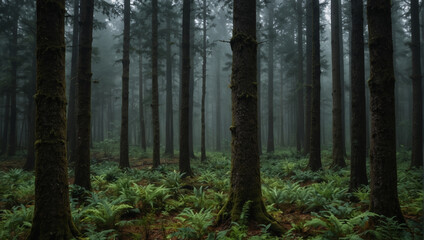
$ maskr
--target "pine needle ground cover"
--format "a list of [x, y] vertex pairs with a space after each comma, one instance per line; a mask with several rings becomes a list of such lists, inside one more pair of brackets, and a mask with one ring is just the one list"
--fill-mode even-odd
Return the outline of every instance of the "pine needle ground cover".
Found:
[[[225, 203], [229, 189], [230, 156], [224, 153], [209, 153], [205, 164], [195, 158], [193, 168], [195, 176], [191, 178], [186, 178], [178, 172], [177, 159], [162, 159], [162, 166], [155, 171], [151, 170], [151, 152], [144, 153], [135, 149], [130, 149], [132, 168], [125, 171], [118, 169], [118, 152], [106, 142], [93, 150], [91, 179], [93, 188], [93, 192], [87, 192], [71, 184], [70, 188], [72, 216], [75, 224], [86, 239], [231, 239], [403, 239], [423, 239], [423, 189], [422, 170], [409, 170], [408, 152], [403, 151], [398, 154], [398, 187], [400, 203], [407, 222], [400, 225], [391, 218], [380, 218], [379, 226], [370, 226], [369, 219], [378, 216], [368, 211], [369, 197], [369, 187], [364, 187], [353, 193], [348, 193], [349, 181], [349, 168], [336, 171], [328, 170], [331, 163], [331, 151], [323, 151], [324, 170], [317, 172], [306, 171], [307, 159], [297, 154], [295, 150], [289, 149], [281, 150], [272, 155], [263, 155], [261, 159], [262, 171], [262, 191], [267, 210], [287, 230], [283, 236], [275, 237], [268, 233], [269, 226], [260, 225], [256, 226], [246, 224], [249, 213], [249, 201], [245, 204], [241, 218], [238, 222], [228, 222], [221, 225], [215, 225], [216, 215]], [[12, 168], [9, 162], [0, 162], [0, 239], [24, 239], [29, 233], [32, 219], [34, 199], [34, 173]], [[73, 171], [70, 171], [70, 183], [73, 183]], [[17, 160], [13, 167], [18, 167], [21, 161]]]

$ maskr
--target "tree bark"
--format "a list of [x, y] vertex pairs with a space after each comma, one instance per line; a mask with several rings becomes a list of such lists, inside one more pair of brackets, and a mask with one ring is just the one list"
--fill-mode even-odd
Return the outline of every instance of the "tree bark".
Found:
[[10, 50], [10, 58], [11, 62], [10, 75], [11, 79], [10, 100], [10, 118], [9, 137], [7, 149], [7, 156], [13, 156], [16, 154], [17, 134], [17, 91], [17, 86], [18, 54], [18, 18], [19, 20], [18, 11], [18, 7], [16, 1], [13, 11], [13, 23]]
[[129, 73], [130, 61], [129, 57], [130, 37], [130, 0], [124, 0], [124, 31], [123, 38], [124, 36], [123, 45], [123, 57], [122, 62], [123, 66], [122, 81], [122, 97], [121, 120], [120, 147], [120, 162], [119, 164], [120, 168], [130, 168], [129, 159], [128, 126], [128, 110], [129, 104], [128, 100], [129, 96]]
[[366, 116], [365, 81], [364, 58], [364, 34], [363, 11], [363, 0], [353, 0], [351, 3], [352, 23], [351, 52], [351, 98], [352, 104], [351, 113], [351, 167], [350, 184], [349, 188], [351, 192], [357, 190], [362, 185], [368, 185], [366, 166]]
[[413, 107], [412, 138], [412, 153], [411, 168], [418, 168], [423, 166], [423, 109], [422, 86], [421, 63], [420, 52], [421, 54], [420, 39], [419, 7], [418, 0], [411, 0], [411, 29], [412, 39], [411, 43], [412, 59], [412, 75], [411, 77], [412, 81], [413, 103]]
[[179, 168], [180, 172], [185, 174], [186, 177], [192, 175], [192, 171], [190, 165], [190, 158], [189, 135], [189, 103], [190, 93], [189, 89], [190, 81], [190, 40], [191, 42], [190, 36], [191, 26], [190, 14], [191, 10], [190, 6], [192, 0], [184, 0], [183, 5], [182, 43], [182, 73], [181, 86], [180, 109], [180, 145]]
[[[145, 124], [144, 111], [144, 107], [143, 100], [144, 102], [143, 93], [143, 73], [142, 68], [143, 70], [142, 59], [142, 50], [140, 49], [139, 56], [139, 107], [140, 127], [140, 138], [141, 148], [145, 153], [146, 149], [146, 139]], [[141, 36], [140, 38], [140, 48], [141, 48]]]
[[194, 150], [193, 145], [193, 122], [194, 100], [194, 62], [195, 49], [194, 45], [195, 37], [194, 39], [195, 33], [195, 1], [191, 0], [190, 17], [190, 28], [191, 26], [190, 35], [190, 72], [189, 93], [189, 146], [190, 158], [195, 158]]
[[216, 75], [217, 73], [216, 88], [216, 92], [217, 96], [216, 103], [216, 149], [217, 151], [221, 151], [221, 103], [221, 77], [220, 79], [221, 68], [220, 61], [221, 55], [219, 52], [217, 55], [217, 68]]
[[398, 222], [405, 222], [399, 204], [397, 189], [397, 180], [396, 147], [394, 85], [395, 82], [393, 64], [393, 56], [391, 14], [391, 2], [383, 0], [368, 0], [367, 9], [367, 13], [369, 36], [370, 63], [370, 78], [368, 82], [370, 91], [371, 121], [370, 171], [371, 177], [370, 187], [371, 191], [370, 196], [370, 210], [375, 213], [389, 217], [395, 217]]
[[206, 6], [206, 0], [203, 0], [203, 47], [202, 56], [203, 60], [202, 71], [202, 100], [201, 119], [201, 161], [205, 161], [206, 160], [206, 156], [205, 135], [205, 108], [206, 88], [206, 70], [207, 58], [207, 54], [206, 47], [207, 49], [206, 35], [207, 31], [206, 24], [207, 11]]
[[1, 153], [0, 155], [7, 152], [8, 140], [9, 129], [10, 113], [10, 94], [7, 90], [6, 92], [6, 96], [5, 109], [4, 118], [3, 133], [2, 140]]
[[297, 114], [297, 137], [296, 135], [297, 143], [297, 150], [300, 154], [304, 143], [303, 136], [304, 138], [304, 97], [303, 93], [304, 89], [303, 84], [303, 5], [303, 0], [297, 0], [297, 40], [298, 60], [297, 79], [298, 83], [297, 92], [297, 99], [298, 103]]
[[78, 80], [78, 89], [77, 128], [77, 134], [78, 138], [77, 143], [77, 156], [75, 168], [75, 184], [81, 186], [87, 190], [91, 190], [90, 173], [90, 149], [91, 127], [91, 82], [92, 78], [91, 63], [92, 46], [93, 18], [94, 0], [81, 0], [81, 33], [79, 37]]
[[[260, 45], [258, 45], [257, 48], [257, 81], [258, 85], [257, 89], [258, 99], [258, 147], [259, 155], [262, 155], [262, 128], [261, 99], [261, 54]], [[258, 8], [256, 12], [257, 22], [258, 28], [260, 28], [260, 8]], [[257, 31], [256, 34], [257, 41], [260, 42], [261, 37], [259, 31]], [[256, 0], [256, 4], [258, 5], [260, 4], [260, 0]]]
[[257, 76], [256, 61], [257, 53], [256, 30], [256, 0], [235, 0], [233, 20], [234, 25], [231, 46], [233, 52], [232, 75], [230, 86], [232, 93], [232, 125], [230, 129], [232, 136], [232, 147], [231, 156], [232, 160], [231, 169], [230, 192], [228, 200], [218, 215], [218, 222], [223, 222], [229, 219], [235, 222], [239, 220], [244, 205], [249, 203], [249, 208], [248, 221], [264, 224], [271, 224], [270, 230], [276, 234], [280, 234], [284, 231], [266, 211], [262, 198], [261, 189], [260, 166], [257, 137], [258, 133], [257, 128]]
[[34, 97], [36, 91], [36, 42], [34, 39], [33, 46], [32, 62], [31, 69], [32, 73], [31, 74], [31, 78], [29, 83], [28, 106], [28, 133], [27, 152], [26, 161], [23, 167], [24, 170], [29, 171], [33, 171], [35, 164], [35, 151], [34, 147], [35, 137], [35, 117], [36, 113]]
[[171, 157], [175, 156], [174, 155], [174, 144], [173, 137], [174, 139], [173, 122], [173, 98], [172, 93], [173, 87], [172, 64], [173, 60], [171, 46], [171, 35], [170, 37], [171, 29], [171, 17], [167, 15], [166, 24], [167, 31], [166, 34], [167, 49], [166, 56], [166, 135], [165, 154]]
[[69, 239], [80, 236], [72, 221], [69, 199], [68, 176], [68, 170], [66, 154], [66, 95], [65, 72], [65, 43], [64, 30], [65, 0], [37, 0], [37, 92], [35, 96], [36, 108], [36, 136], [35, 147], [36, 151], [35, 188], [35, 209], [29, 240], [42, 239]]
[[272, 0], [268, 4], [268, 12], [269, 10], [268, 19], [268, 59], [268, 135], [267, 148], [267, 152], [270, 153], [274, 152], [274, 124], [273, 97], [274, 63], [274, 39], [275, 35], [274, 30], [274, 1]]
[[343, 126], [342, 119], [342, 101], [341, 74], [341, 63], [340, 38], [339, 34], [341, 34], [340, 27], [339, 17], [340, 11], [340, 0], [331, 0], [331, 36], [332, 58], [332, 86], [333, 84], [332, 92], [333, 108], [332, 115], [333, 119], [332, 124], [333, 124], [332, 129], [333, 138], [332, 139], [333, 142], [332, 157], [333, 160], [331, 166], [333, 168], [342, 168], [346, 166], [344, 159], [343, 148], [343, 137], [342, 130]]
[[158, 11], [157, 0], [152, 0], [152, 115], [153, 137], [153, 168], [157, 168], [160, 164], [160, 141], [159, 108], [158, 82], [158, 22], [157, 13]]
[[312, 171], [317, 171], [322, 168], [321, 157], [321, 153], [320, 124], [320, 92], [321, 88], [320, 83], [320, 73], [321, 75], [320, 66], [320, 21], [319, 23], [320, 15], [320, 8], [318, 0], [312, 0], [312, 19], [313, 17], [312, 26], [312, 80], [311, 103], [311, 116], [310, 149], [310, 154], [308, 166]]
[[305, 94], [305, 137], [304, 135], [305, 143], [304, 154], [306, 155], [310, 153], [311, 121], [311, 110], [312, 104], [311, 100], [312, 78], [312, 0], [306, 0], [306, 71]]
[[72, 45], [71, 69], [70, 84], [68, 105], [67, 138], [68, 146], [67, 145], [68, 154], [68, 158], [69, 162], [76, 162], [77, 154], [76, 150], [77, 146], [77, 111], [76, 107], [77, 103], [77, 86], [78, 56], [79, 34], [79, 8], [80, 0], [74, 0], [74, 4], [73, 9], [74, 9], [73, 22]]

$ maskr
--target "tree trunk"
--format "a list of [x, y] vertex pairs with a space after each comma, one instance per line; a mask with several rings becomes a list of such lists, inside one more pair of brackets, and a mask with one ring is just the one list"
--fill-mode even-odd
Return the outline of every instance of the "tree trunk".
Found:
[[[258, 88], [257, 86], [258, 102], [258, 147], [259, 155], [262, 155], [262, 124], [261, 103], [261, 54], [260, 45], [258, 45], [257, 48], [257, 82]], [[260, 16], [260, 8], [258, 8], [256, 12], [257, 23], [257, 27], [259, 31], [259, 29], [261, 25], [260, 22], [261, 21]], [[258, 30], [256, 33], [257, 42], [261, 42], [261, 37], [259, 32]], [[256, 4], [260, 6], [260, 0], [256, 0]]]
[[311, 103], [311, 116], [310, 149], [310, 154], [308, 166], [312, 171], [317, 171], [322, 168], [321, 157], [320, 121], [320, 73], [321, 75], [320, 68], [320, 21], [319, 23], [320, 15], [320, 8], [318, 0], [312, 0], [312, 19], [313, 17], [312, 26], [312, 80]]
[[411, 168], [418, 168], [423, 166], [423, 148], [422, 150], [423, 142], [423, 110], [422, 87], [421, 64], [420, 51], [421, 53], [420, 44], [420, 34], [419, 11], [419, 7], [418, 0], [411, 0], [411, 27], [412, 39], [411, 43], [412, 59], [412, 75], [411, 77], [412, 81], [413, 103], [413, 111], [412, 134], [412, 155]]
[[231, 47], [233, 52], [232, 75], [230, 86], [232, 93], [232, 125], [230, 129], [232, 136], [232, 148], [231, 155], [232, 159], [231, 174], [231, 180], [229, 199], [221, 210], [218, 216], [218, 222], [226, 221], [229, 218], [235, 222], [239, 220], [243, 208], [247, 203], [249, 207], [248, 221], [267, 225], [271, 223], [270, 230], [276, 234], [280, 234], [284, 231], [266, 211], [262, 198], [261, 189], [260, 164], [258, 151], [257, 134], [257, 86], [256, 79], [257, 75], [256, 68], [257, 47], [256, 34], [256, 0], [234, 0], [234, 20], [233, 36], [231, 40]]
[[333, 119], [332, 124], [333, 124], [332, 131], [333, 136], [332, 141], [333, 141], [332, 156], [333, 161], [331, 165], [332, 168], [342, 168], [346, 166], [344, 159], [343, 150], [343, 142], [342, 126], [343, 128], [342, 119], [342, 98], [341, 77], [341, 65], [340, 42], [340, 38], [339, 34], [341, 34], [340, 29], [339, 15], [340, 13], [340, 0], [331, 0], [331, 36], [332, 58], [332, 83], [333, 87], [332, 89], [333, 111], [332, 115]]
[[81, 0], [81, 33], [79, 37], [78, 80], [78, 90], [77, 127], [77, 134], [78, 138], [77, 143], [77, 156], [75, 168], [75, 184], [84, 188], [87, 190], [91, 190], [90, 174], [90, 147], [91, 125], [91, 80], [92, 76], [91, 65], [92, 43], [94, 0]]
[[157, 168], [160, 164], [160, 136], [159, 113], [159, 105], [158, 82], [158, 20], [157, 13], [158, 11], [157, 0], [152, 0], [152, 115], [153, 137], [153, 168]]
[[36, 136], [35, 147], [36, 151], [35, 188], [35, 210], [30, 234], [27, 239], [31, 240], [40, 239], [70, 239], [79, 235], [78, 231], [72, 221], [69, 199], [68, 176], [68, 170], [66, 154], [66, 95], [65, 72], [65, 43], [64, 30], [65, 0], [37, 0], [37, 92], [35, 96], [36, 108]]
[[207, 55], [206, 46], [207, 48], [206, 41], [206, 35], [207, 31], [206, 26], [206, 19], [207, 15], [206, 10], [207, 12], [206, 5], [206, 0], [203, 0], [203, 49], [202, 56], [203, 60], [202, 71], [202, 99], [201, 120], [201, 161], [205, 161], [206, 160], [206, 156], [205, 135], [205, 108], [206, 86], [206, 73]]
[[297, 40], [298, 60], [297, 79], [298, 83], [297, 92], [298, 103], [297, 114], [297, 138], [296, 136], [297, 142], [297, 150], [300, 154], [304, 143], [303, 136], [304, 138], [304, 112], [303, 93], [304, 89], [303, 84], [303, 8], [302, 4], [303, 0], [297, 0]]
[[195, 158], [194, 150], [193, 145], [193, 122], [194, 100], [194, 58], [195, 52], [194, 45], [195, 37], [194, 39], [195, 31], [195, 1], [191, 0], [190, 17], [190, 28], [191, 26], [190, 35], [190, 72], [189, 93], [189, 148], [190, 158]]
[[366, 128], [365, 81], [364, 58], [364, 35], [363, 12], [363, 0], [353, 0], [351, 3], [352, 21], [351, 54], [351, 98], [352, 104], [351, 113], [351, 160], [350, 191], [355, 191], [362, 185], [367, 185], [368, 183], [366, 169]]
[[68, 158], [69, 162], [76, 162], [77, 154], [76, 150], [77, 146], [77, 111], [76, 107], [77, 103], [77, 85], [78, 57], [79, 35], [79, 8], [80, 0], [74, 0], [74, 9], [73, 22], [72, 45], [71, 70], [70, 83], [69, 97], [68, 104], [68, 108], [67, 137], [68, 147], [67, 145], [68, 154]]
[[33, 170], [35, 165], [35, 151], [34, 147], [35, 139], [35, 119], [36, 111], [35, 107], [34, 96], [36, 92], [36, 42], [34, 39], [33, 46], [32, 62], [31, 69], [32, 73], [31, 74], [31, 78], [29, 84], [28, 105], [28, 133], [27, 152], [26, 161], [23, 167], [24, 170], [29, 171]]
[[171, 29], [171, 17], [167, 15], [166, 24], [167, 31], [166, 34], [166, 42], [167, 46], [166, 59], [166, 135], [165, 154], [171, 157], [175, 156], [174, 155], [174, 144], [173, 137], [174, 139], [173, 125], [173, 96], [172, 92], [173, 88], [172, 89], [173, 82], [172, 84], [173, 79], [172, 72], [172, 64], [173, 60], [171, 46], [171, 35], [170, 37]]
[[[139, 56], [139, 107], [140, 127], [140, 136], [141, 148], [145, 153], [146, 149], [146, 139], [145, 124], [144, 111], [143, 100], [144, 102], [143, 95], [143, 75], [142, 68], [143, 70], [142, 59], [142, 50], [140, 49]], [[141, 36], [140, 38], [140, 48], [141, 48]]]
[[183, 5], [182, 43], [182, 73], [181, 86], [180, 109], [180, 145], [179, 168], [180, 172], [186, 174], [183, 176], [192, 176], [192, 171], [190, 165], [190, 159], [189, 136], [189, 100], [190, 94], [189, 90], [190, 74], [190, 31], [191, 31], [190, 24], [191, 26], [190, 16], [191, 8], [190, 10], [191, 0], [184, 0]]
[[123, 38], [124, 36], [123, 45], [123, 57], [122, 62], [123, 66], [122, 81], [122, 97], [121, 120], [120, 147], [120, 162], [119, 164], [120, 168], [130, 168], [129, 159], [128, 132], [128, 113], [129, 101], [128, 103], [129, 95], [129, 73], [130, 61], [129, 57], [130, 37], [130, 0], [124, 0], [124, 31]]
[[311, 100], [312, 78], [312, 26], [312, 0], [306, 0], [306, 71], [305, 94], [305, 137], [304, 135], [305, 143], [304, 154], [306, 155], [310, 153], [311, 121], [311, 112], [312, 104]]
[[5, 109], [4, 117], [3, 134], [2, 141], [1, 154], [6, 153], [7, 150], [9, 129], [10, 113], [10, 93], [8, 92], [6, 92], [6, 96]]
[[391, 14], [391, 2], [383, 0], [368, 0], [367, 9], [368, 27], [369, 33], [370, 69], [370, 78], [368, 82], [370, 91], [371, 121], [371, 127], [370, 170], [371, 178], [370, 187], [371, 191], [370, 196], [370, 210], [375, 213], [389, 217], [395, 217], [398, 222], [405, 222], [399, 204], [397, 189], [396, 143], [395, 120], [394, 84], [395, 82], [393, 64], [393, 56]]
[[220, 64], [221, 56], [219, 52], [217, 55], [217, 68], [216, 75], [217, 73], [216, 88], [217, 97], [216, 102], [216, 149], [217, 151], [221, 151], [221, 103], [221, 82], [220, 84], [221, 78], [220, 80], [221, 66]]
[[274, 123], [273, 100], [273, 88], [274, 66], [274, 39], [275, 35], [274, 30], [274, 1], [272, 0], [267, 4], [269, 4], [268, 8], [269, 12], [268, 19], [268, 39], [269, 43], [268, 48], [268, 135], [267, 148], [267, 152], [270, 153], [274, 152]]
[[284, 132], [285, 134], [284, 127], [284, 122], [285, 124], [284, 117], [284, 113], [285, 109], [284, 104], [284, 75], [283, 58], [281, 55], [280, 66], [280, 83], [281, 91], [280, 102], [281, 100], [280, 106], [280, 110], [281, 120], [280, 125], [281, 123], [280, 131], [281, 143], [281, 147], [284, 147], [285, 145]]
[[[16, 103], [17, 97], [17, 81], [18, 55], [18, 20], [19, 16], [17, 16], [18, 12], [17, 13], [18, 9], [14, 9], [13, 17], [12, 40], [10, 48], [11, 66], [11, 70], [10, 75], [11, 79], [10, 100], [11, 98], [10, 107], [10, 118], [9, 137], [7, 151], [7, 156], [14, 156], [16, 152], [17, 136], [17, 101]], [[17, 8], [19, 6], [14, 6]]]

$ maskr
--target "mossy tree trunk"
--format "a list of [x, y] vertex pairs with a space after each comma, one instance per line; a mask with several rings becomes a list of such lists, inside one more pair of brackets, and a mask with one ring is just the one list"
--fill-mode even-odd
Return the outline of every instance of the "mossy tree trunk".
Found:
[[80, 19], [81, 27], [81, 33], [79, 37], [79, 47], [78, 70], [78, 89], [77, 128], [77, 156], [75, 168], [75, 184], [81, 186], [87, 190], [91, 190], [90, 173], [90, 150], [91, 128], [91, 81], [92, 76], [91, 65], [92, 43], [93, 21], [94, 0], [81, 0], [81, 15]]
[[173, 116], [173, 93], [172, 95], [173, 86], [172, 65], [173, 61], [171, 45], [172, 44], [171, 39], [171, 14], [169, 11], [166, 20], [166, 26], [167, 30], [166, 35], [166, 49], [167, 47], [166, 54], [166, 125], [165, 154], [170, 157], [174, 157], [174, 144], [173, 137], [174, 139]]
[[66, 95], [65, 72], [65, 41], [64, 32], [65, 0], [37, 0], [37, 92], [35, 96], [36, 108], [36, 134], [35, 149], [36, 153], [35, 186], [35, 205], [34, 216], [30, 234], [27, 238], [31, 240], [46, 239], [67, 240], [80, 235], [72, 222], [69, 199], [68, 176], [68, 170], [66, 154]]
[[393, 59], [392, 33], [391, 14], [391, 5], [390, 1], [382, 0], [368, 0], [367, 13], [369, 36], [370, 64], [370, 78], [368, 82], [370, 91], [371, 126], [370, 169], [371, 180], [370, 185], [370, 210], [375, 213], [389, 217], [395, 217], [398, 222], [405, 222], [400, 208], [397, 191], [396, 139], [395, 124], [395, 110], [394, 87], [395, 80], [394, 76]]
[[305, 139], [304, 154], [306, 155], [310, 153], [310, 149], [311, 115], [311, 106], [312, 72], [312, 0], [306, 0], [306, 70], [305, 93], [305, 132], [304, 141]]
[[273, 100], [274, 102], [273, 93], [274, 69], [274, 40], [275, 36], [274, 27], [274, 0], [271, 0], [268, 4], [268, 133], [267, 148], [267, 152], [270, 153], [274, 152], [274, 107]]
[[271, 224], [271, 231], [277, 234], [282, 234], [282, 227], [278, 225], [266, 211], [262, 198], [261, 190], [260, 165], [258, 150], [257, 133], [257, 78], [256, 60], [257, 54], [256, 27], [256, 0], [234, 0], [233, 31], [233, 36], [231, 40], [231, 47], [233, 52], [232, 75], [230, 86], [232, 93], [232, 125], [230, 129], [232, 134], [231, 169], [230, 192], [228, 200], [218, 215], [218, 223], [224, 222], [228, 220], [234, 221], [238, 221], [242, 212], [243, 206], [250, 201], [249, 208], [248, 221], [263, 224]]
[[340, 41], [341, 39], [339, 35], [341, 35], [339, 17], [340, 19], [340, 0], [331, 0], [331, 37], [332, 59], [332, 99], [333, 103], [332, 107], [332, 132], [333, 136], [332, 139], [333, 143], [332, 152], [332, 162], [331, 167], [336, 168], [342, 168], [346, 166], [344, 159], [343, 148], [343, 139], [342, 106], [342, 93], [341, 74], [345, 74], [341, 72], [341, 54]]
[[69, 162], [76, 162], [77, 154], [76, 150], [77, 146], [77, 89], [77, 81], [78, 61], [78, 57], [79, 47], [78, 49], [79, 41], [79, 8], [80, 0], [74, 0], [73, 13], [73, 21], [72, 44], [71, 69], [69, 94], [68, 105], [67, 137], [68, 147], [68, 156]]
[[413, 102], [412, 137], [412, 156], [411, 167], [419, 168], [423, 166], [423, 106], [422, 85], [421, 64], [421, 60], [420, 53], [421, 55], [420, 42], [420, 34], [419, 11], [419, 7], [418, 0], [411, 0], [411, 29], [412, 39], [411, 43], [412, 59], [412, 82]]
[[352, 20], [351, 53], [351, 114], [351, 167], [350, 184], [349, 188], [351, 192], [357, 189], [362, 185], [368, 185], [366, 166], [366, 111], [365, 86], [364, 53], [364, 36], [363, 13], [363, 0], [352, 0], [351, 4]]
[[205, 110], [206, 88], [206, 75], [207, 53], [207, 44], [206, 40], [207, 36], [206, 37], [207, 30], [206, 25], [207, 9], [206, 0], [203, 0], [203, 7], [202, 11], [203, 23], [203, 30], [202, 28], [203, 34], [203, 43], [202, 56], [203, 60], [202, 67], [202, 93], [201, 120], [201, 161], [205, 161], [206, 160], [206, 156], [205, 131], [206, 126], [205, 125]]
[[129, 74], [130, 60], [129, 56], [130, 38], [130, 0], [124, 0], [124, 31], [123, 38], [124, 36], [123, 45], [123, 57], [122, 62], [123, 66], [122, 81], [122, 97], [121, 120], [120, 145], [120, 162], [119, 164], [120, 168], [130, 168], [129, 159], [129, 154], [128, 131], [128, 112], [129, 104], [128, 100], [129, 96]]
[[193, 174], [190, 165], [190, 159], [189, 136], [189, 99], [190, 95], [189, 93], [190, 71], [190, 30], [190, 10], [191, 0], [184, 0], [183, 3], [182, 44], [182, 74], [181, 85], [180, 108], [180, 146], [179, 165], [179, 169], [181, 173], [185, 173], [185, 176], [189, 176]]
[[303, 0], [297, 0], [297, 45], [298, 57], [297, 62], [298, 60], [297, 79], [298, 83], [297, 92], [298, 110], [297, 108], [297, 134], [296, 138], [297, 148], [297, 152], [301, 153], [304, 142], [304, 97], [303, 90], [304, 92], [303, 81]]
[[312, 0], [312, 80], [311, 103], [311, 111], [310, 154], [308, 166], [312, 171], [317, 171], [322, 168], [321, 157], [321, 151], [320, 126], [321, 128], [320, 119], [320, 73], [320, 29], [320, 8], [318, 0]]
[[158, 0], [152, 0], [152, 106], [152, 115], [153, 137], [153, 168], [159, 167], [160, 163], [160, 138], [159, 111], [158, 78], [158, 15]]

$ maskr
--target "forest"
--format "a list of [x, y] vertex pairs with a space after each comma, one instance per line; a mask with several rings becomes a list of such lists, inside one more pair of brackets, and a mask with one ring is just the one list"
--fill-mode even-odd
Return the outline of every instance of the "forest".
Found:
[[0, 239], [11, 240], [107, 240], [154, 239], [233, 240], [313, 239], [346, 240], [423, 240], [424, 225], [423, 144], [424, 1], [414, 0], [84, 0], [0, 0]]

